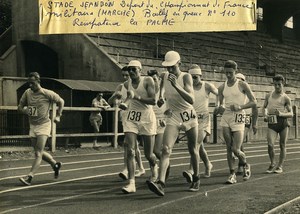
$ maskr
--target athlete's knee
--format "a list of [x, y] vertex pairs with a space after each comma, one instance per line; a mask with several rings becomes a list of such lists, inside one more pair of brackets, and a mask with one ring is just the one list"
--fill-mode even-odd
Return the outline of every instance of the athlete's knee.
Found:
[[127, 154], [127, 158], [134, 158], [135, 156], [135, 149], [134, 148], [130, 148], [130, 150], [128, 147]]
[[170, 156], [172, 150], [169, 146], [165, 145], [164, 145], [162, 149], [162, 154], [165, 155]]
[[43, 156], [43, 152], [39, 151], [35, 151], [35, 158], [42, 158]]

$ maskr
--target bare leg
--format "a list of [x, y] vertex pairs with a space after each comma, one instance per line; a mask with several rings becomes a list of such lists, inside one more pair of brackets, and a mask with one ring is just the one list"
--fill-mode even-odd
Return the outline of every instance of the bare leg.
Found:
[[167, 125], [163, 137], [162, 154], [160, 162], [159, 175], [159, 180], [164, 183], [165, 183], [166, 172], [169, 165], [170, 164], [169, 159], [172, 152], [172, 149], [178, 136], [179, 132], [178, 128], [175, 126], [173, 126]]
[[[40, 135], [42, 136], [37, 136], [37, 138], [31, 138], [32, 146], [33, 144], [35, 154], [35, 158], [32, 165], [29, 175], [33, 177], [36, 172], [40, 166], [43, 156], [44, 148], [48, 137], [45, 135]], [[51, 155], [49, 154], [48, 154], [49, 156]]]
[[268, 129], [267, 137], [268, 143], [268, 152], [271, 163], [270, 165], [273, 166], [275, 165], [275, 155], [274, 144], [278, 135], [274, 130], [270, 129]]
[[279, 135], [280, 135], [280, 143], [279, 141], [280, 147], [280, 154], [279, 158], [278, 167], [282, 167], [283, 164], [286, 157], [286, 144], [288, 139], [288, 135], [289, 129], [287, 126], [283, 131], [281, 131]]
[[137, 163], [139, 170], [144, 170], [143, 164], [142, 161], [141, 152], [139, 148], [138, 141], [136, 141], [136, 146], [135, 155], [135, 159]]

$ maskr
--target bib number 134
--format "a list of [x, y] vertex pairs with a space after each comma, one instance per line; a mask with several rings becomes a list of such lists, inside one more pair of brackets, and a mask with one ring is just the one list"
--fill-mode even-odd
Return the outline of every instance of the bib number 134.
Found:
[[181, 118], [183, 122], [186, 122], [190, 120], [191, 119], [197, 118], [196, 117], [192, 109], [190, 112], [186, 111], [180, 113]]

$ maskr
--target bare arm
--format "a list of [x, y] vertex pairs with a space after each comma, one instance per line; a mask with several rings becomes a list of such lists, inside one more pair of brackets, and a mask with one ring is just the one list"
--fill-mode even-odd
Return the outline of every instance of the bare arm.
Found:
[[287, 111], [288, 112], [281, 112], [277, 110], [278, 112], [278, 116], [286, 118], [290, 118], [293, 117], [293, 112], [291, 106], [291, 101], [289, 97], [286, 97], [285, 102], [285, 107]]
[[146, 89], [148, 97], [142, 97], [137, 94], [134, 94], [133, 100], [134, 99], [140, 100], [139, 101], [149, 105], [154, 105], [156, 104], [155, 95], [155, 85], [154, 80], [150, 77], [144, 77], [146, 78], [144, 82], [144, 88]]
[[239, 83], [242, 89], [245, 93], [248, 98], [249, 102], [243, 105], [240, 105], [240, 108], [243, 109], [252, 108], [257, 106], [257, 101], [250, 87], [246, 82], [240, 81], [239, 82]]
[[223, 114], [224, 110], [225, 112], [224, 101], [223, 91], [224, 89], [224, 84], [222, 84], [218, 89], [218, 95], [219, 101], [219, 105], [215, 108], [214, 113], [214, 114], [218, 115], [219, 114]]
[[218, 106], [219, 100], [218, 94], [218, 90], [213, 84], [207, 83], [206, 82], [207, 89], [207, 91], [206, 89], [208, 96], [211, 92], [212, 93], [217, 96], [216, 97], [215, 105]]
[[268, 103], [268, 101], [270, 94], [266, 94], [264, 103], [262, 109], [262, 113], [264, 117], [267, 117], [268, 115], [267, 109]]
[[64, 101], [61, 97], [60, 100], [56, 102], [57, 106], [58, 106], [57, 111], [57, 116], [59, 116], [59, 118], [62, 114], [63, 109], [65, 101], [64, 103]]
[[111, 106], [115, 104], [116, 100], [121, 98], [122, 94], [121, 96], [121, 90], [123, 86], [123, 84], [119, 84], [121, 85], [118, 85], [115, 91], [112, 95], [108, 100], [108, 104], [112, 105]]
[[168, 80], [170, 81], [172, 85], [184, 100], [189, 103], [192, 104], [194, 103], [194, 91], [193, 87], [192, 78], [190, 74], [186, 73], [183, 77], [184, 86], [182, 87], [178, 84], [176, 76], [173, 74], [169, 74]]

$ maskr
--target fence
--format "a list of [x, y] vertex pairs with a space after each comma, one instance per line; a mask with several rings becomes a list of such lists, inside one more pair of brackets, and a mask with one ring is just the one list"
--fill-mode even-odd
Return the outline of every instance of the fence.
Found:
[[[28, 120], [25, 115], [23, 115], [17, 112], [17, 106], [0, 106], [0, 140], [15, 141], [13, 140], [24, 141], [30, 141], [29, 133], [29, 129]], [[51, 148], [54, 153], [56, 146], [57, 138], [86, 137], [112, 137], [113, 139], [112, 144], [114, 148], [117, 148], [118, 141], [117, 140], [120, 135], [124, 135], [124, 133], [120, 133], [118, 127], [118, 118], [119, 108], [109, 108], [104, 112], [112, 112], [113, 114], [107, 118], [108, 122], [105, 126], [112, 125], [110, 132], [107, 127], [107, 132], [99, 133], [81, 133], [86, 130], [79, 129], [75, 127], [71, 128], [75, 133], [67, 133], [70, 128], [64, 126], [58, 129], [63, 133], [57, 133], [57, 124], [53, 122], [55, 117], [56, 109], [56, 105], [54, 104], [51, 112], [54, 112], [54, 114], [51, 113], [52, 129], [51, 144]], [[76, 112], [86, 112], [99, 111], [99, 108], [85, 107], [64, 107], [63, 117], [61, 123], [65, 123], [67, 119], [69, 123], [75, 125], [71, 117], [75, 117], [75, 121], [79, 120]], [[298, 106], [293, 106], [294, 117], [292, 119], [292, 125], [291, 130], [294, 134], [290, 133], [290, 138], [298, 138], [299, 123]], [[217, 143], [220, 133], [221, 129], [218, 125], [220, 121], [220, 116], [213, 115], [212, 119], [213, 129], [212, 131], [213, 135], [213, 143]], [[263, 138], [256, 137], [257, 140], [265, 140], [266, 123], [263, 122], [261, 114], [258, 121], [259, 130]], [[92, 127], [89, 127], [89, 130], [92, 130]]]
[[[26, 116], [21, 114], [17, 112], [17, 106], [0, 106], [0, 140], [19, 140], [30, 139], [29, 132], [29, 127]], [[112, 131], [103, 133], [82, 133], [83, 127], [79, 130], [77, 129], [76, 133], [57, 133], [57, 124], [53, 121], [56, 116], [56, 106], [57, 105], [53, 104], [50, 115], [51, 119], [52, 127], [51, 142], [51, 146], [52, 152], [55, 152], [56, 146], [57, 138], [84, 137], [102, 137], [100, 136], [109, 137], [113, 137], [113, 141], [112, 143], [114, 148], [117, 148], [117, 142], [118, 136], [125, 134], [119, 133], [118, 128], [118, 116], [119, 108], [110, 108], [105, 110], [105, 112], [113, 112], [112, 118], [108, 118], [108, 122], [112, 120], [111, 126], [112, 124]], [[87, 107], [64, 107], [63, 117], [61, 121], [62, 123], [67, 120], [74, 125], [71, 117], [76, 116], [76, 112], [86, 112], [99, 111], [99, 108]], [[67, 117], [64, 116], [69, 112], [73, 113]], [[65, 131], [67, 128], [62, 128], [61, 130]], [[79, 120], [76, 117], [74, 121]], [[93, 130], [91, 126], [89, 129]], [[82, 115], [81, 118], [82, 121]]]

